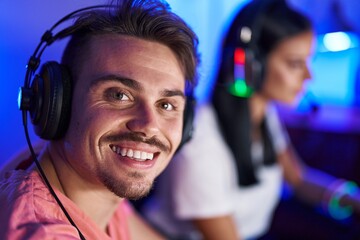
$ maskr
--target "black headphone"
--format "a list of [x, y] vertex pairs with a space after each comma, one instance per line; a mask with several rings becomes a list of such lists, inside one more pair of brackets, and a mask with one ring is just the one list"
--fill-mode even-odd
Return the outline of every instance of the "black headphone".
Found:
[[[72, 81], [70, 72], [65, 66], [54, 61], [44, 63], [40, 68], [39, 73], [35, 74], [40, 62], [40, 58], [46, 47], [56, 41], [71, 35], [73, 31], [68, 31], [71, 27], [66, 28], [53, 35], [52, 31], [59, 25], [66, 21], [77, 17], [79, 13], [97, 8], [108, 8], [113, 6], [105, 5], [99, 5], [80, 9], [69, 14], [62, 18], [47, 31], [43, 35], [39, 44], [28, 62], [24, 86], [20, 89], [18, 101], [19, 109], [30, 113], [31, 120], [36, 134], [43, 139], [52, 140], [58, 139], [64, 136], [69, 124], [71, 108], [72, 90]], [[191, 139], [193, 130], [194, 106], [194, 100], [192, 90], [187, 98], [184, 114], [181, 146]], [[29, 80], [36, 74], [32, 81]]]
[[265, 60], [258, 47], [258, 42], [262, 28], [263, 21], [265, 16], [268, 12], [270, 7], [276, 0], [254, 0], [246, 6], [247, 9], [241, 18], [235, 20], [234, 24], [239, 25], [235, 32], [236, 36], [235, 49], [232, 49], [234, 69], [234, 80], [229, 89], [230, 93], [233, 95], [241, 97], [249, 97], [253, 92], [261, 89], [263, 82], [265, 67]]
[[183, 118], [183, 123], [182, 138], [180, 143], [176, 151], [178, 152], [184, 145], [185, 144], [190, 141], [193, 135], [194, 129], [194, 123], [193, 125], [195, 114], [195, 109], [196, 101], [192, 89], [188, 95], [187, 94], [186, 100]]
[[27, 67], [24, 86], [20, 88], [18, 100], [19, 109], [26, 113], [28, 111], [36, 134], [43, 139], [51, 140], [58, 139], [64, 135], [69, 123], [71, 106], [72, 90], [72, 83], [69, 70], [64, 66], [54, 61], [44, 63], [40, 68], [39, 73], [34, 74], [39, 67], [41, 56], [46, 48], [54, 42], [64, 38], [72, 34], [72, 32], [65, 34], [71, 27], [66, 28], [57, 32], [54, 36], [53, 30], [59, 25], [78, 16], [79, 13], [95, 9], [108, 8], [108, 5], [100, 5], [83, 8], [75, 11], [63, 17], [41, 36], [41, 40], [28, 62]]

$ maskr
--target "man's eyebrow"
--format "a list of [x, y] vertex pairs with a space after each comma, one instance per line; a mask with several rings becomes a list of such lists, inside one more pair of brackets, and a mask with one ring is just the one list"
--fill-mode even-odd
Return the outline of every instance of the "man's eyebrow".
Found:
[[168, 97], [179, 96], [185, 99], [185, 95], [182, 91], [178, 90], [165, 90], [161, 92], [161, 95], [165, 97]]
[[[92, 88], [99, 84], [112, 81], [119, 82], [126, 86], [138, 91], [143, 90], [143, 88], [140, 83], [132, 79], [125, 77], [124, 77], [117, 75], [107, 75], [94, 79], [91, 83], [90, 88]], [[175, 89], [166, 89], [161, 92], [161, 96], [168, 97], [179, 96], [185, 99], [185, 95], [183, 91]]]
[[143, 88], [138, 82], [132, 79], [125, 77], [124, 77], [117, 75], [107, 75], [94, 79], [91, 83], [90, 88], [92, 88], [99, 84], [106, 82], [110, 82], [113, 81], [122, 83], [122, 84], [135, 90], [142, 90]]

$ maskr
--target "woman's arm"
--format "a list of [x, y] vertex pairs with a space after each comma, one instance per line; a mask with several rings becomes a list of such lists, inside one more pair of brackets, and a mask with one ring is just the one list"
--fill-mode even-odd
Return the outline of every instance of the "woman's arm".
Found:
[[325, 206], [326, 209], [330, 211], [330, 215], [336, 218], [341, 218], [341, 216], [336, 216], [336, 212], [339, 213], [344, 210], [344, 207], [350, 207], [360, 215], [360, 192], [355, 184], [345, 180], [337, 178], [319, 170], [309, 167], [302, 163], [300, 159], [292, 148], [288, 146], [287, 150], [280, 154], [278, 159], [284, 170], [284, 176], [286, 180], [294, 189], [296, 196], [308, 203], [315, 205], [320, 205]]

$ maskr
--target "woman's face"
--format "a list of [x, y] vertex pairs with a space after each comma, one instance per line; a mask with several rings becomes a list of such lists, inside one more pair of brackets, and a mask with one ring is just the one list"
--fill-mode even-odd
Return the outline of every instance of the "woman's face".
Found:
[[308, 58], [310, 57], [314, 35], [312, 31], [307, 31], [282, 41], [268, 56], [264, 84], [260, 92], [267, 100], [274, 100], [285, 103], [292, 103], [296, 97], [303, 89], [304, 82], [311, 77], [311, 75], [308, 66]]

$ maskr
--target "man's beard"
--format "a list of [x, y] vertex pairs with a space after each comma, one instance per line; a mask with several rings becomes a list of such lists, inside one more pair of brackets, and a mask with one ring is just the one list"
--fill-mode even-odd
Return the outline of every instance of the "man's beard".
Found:
[[145, 180], [145, 177], [141, 174], [137, 172], [129, 173], [121, 173], [122, 177], [121, 180], [117, 180], [115, 176], [114, 178], [111, 173], [105, 170], [106, 171], [100, 171], [99, 176], [104, 185], [111, 191], [119, 197], [124, 198], [131, 200], [137, 200], [148, 195], [153, 185], [153, 181]]

